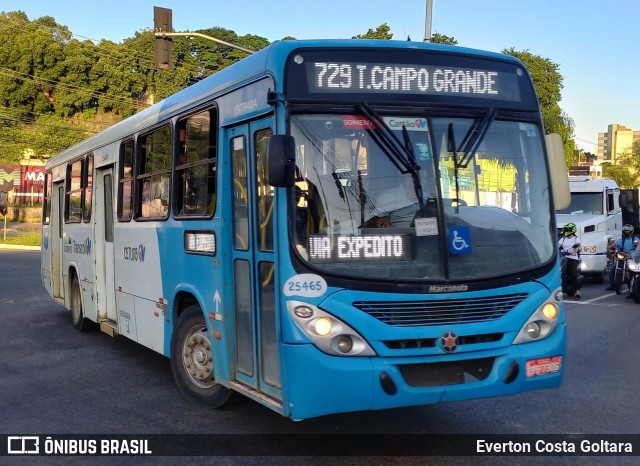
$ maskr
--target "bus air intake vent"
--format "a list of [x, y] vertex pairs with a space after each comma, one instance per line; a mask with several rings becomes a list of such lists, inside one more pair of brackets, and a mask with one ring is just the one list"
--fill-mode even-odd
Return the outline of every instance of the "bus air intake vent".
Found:
[[498, 319], [509, 312], [527, 297], [527, 293], [519, 293], [500, 296], [495, 296], [461, 299], [423, 301], [375, 302], [358, 301], [353, 303], [354, 307], [391, 326], [430, 326], [451, 324], [485, 322]]

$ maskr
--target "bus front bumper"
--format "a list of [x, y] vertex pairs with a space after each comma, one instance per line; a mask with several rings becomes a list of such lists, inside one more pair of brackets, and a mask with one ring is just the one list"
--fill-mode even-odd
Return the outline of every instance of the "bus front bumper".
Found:
[[563, 378], [566, 325], [561, 323], [550, 336], [541, 341], [511, 346], [495, 351], [476, 351], [438, 359], [433, 357], [337, 357], [324, 354], [311, 344], [283, 346], [284, 367], [291, 368], [286, 371], [284, 414], [297, 420], [334, 413], [383, 409], [507, 395], [532, 390], [559, 387]]

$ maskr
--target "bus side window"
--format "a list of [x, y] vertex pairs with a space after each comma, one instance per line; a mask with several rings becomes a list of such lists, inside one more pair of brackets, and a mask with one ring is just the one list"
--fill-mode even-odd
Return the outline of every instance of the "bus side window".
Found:
[[172, 147], [171, 128], [166, 126], [139, 138], [138, 162], [137, 188], [136, 195], [137, 217], [146, 218], [164, 218], [168, 215], [169, 205], [169, 185], [172, 154]]
[[67, 165], [66, 188], [65, 211], [65, 221], [68, 223], [77, 223], [81, 222], [83, 212], [82, 207], [82, 193], [83, 195], [82, 179], [84, 160], [77, 160]]
[[178, 151], [175, 163], [175, 182], [176, 216], [198, 216], [213, 215], [216, 201], [216, 139], [217, 115], [216, 110], [212, 108], [198, 113], [178, 122]]
[[118, 208], [118, 220], [121, 222], [130, 220], [132, 215], [133, 176], [134, 140], [128, 140], [123, 143], [120, 150], [119, 173]]

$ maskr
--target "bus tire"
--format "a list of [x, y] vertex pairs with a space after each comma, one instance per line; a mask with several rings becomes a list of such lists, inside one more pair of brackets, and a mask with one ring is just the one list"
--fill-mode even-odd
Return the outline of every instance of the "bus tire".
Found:
[[72, 322], [74, 326], [78, 331], [85, 332], [94, 330], [96, 328], [96, 324], [89, 319], [85, 318], [82, 305], [81, 287], [77, 275], [74, 275], [71, 291], [71, 305], [70, 309], [72, 318]]
[[216, 382], [214, 378], [213, 363], [213, 353], [207, 327], [201, 310], [198, 305], [191, 305], [179, 316], [171, 338], [171, 364], [173, 376], [180, 391], [187, 399], [216, 408], [223, 406], [230, 398], [232, 390]]

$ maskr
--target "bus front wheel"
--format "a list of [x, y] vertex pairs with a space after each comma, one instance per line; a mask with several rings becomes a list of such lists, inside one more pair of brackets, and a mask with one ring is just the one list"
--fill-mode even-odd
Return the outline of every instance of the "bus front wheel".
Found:
[[213, 370], [213, 353], [207, 327], [199, 305], [191, 305], [179, 317], [171, 339], [171, 365], [174, 378], [181, 392], [189, 399], [216, 408], [223, 406], [229, 399], [232, 393], [230, 389], [219, 384], [215, 380]]

